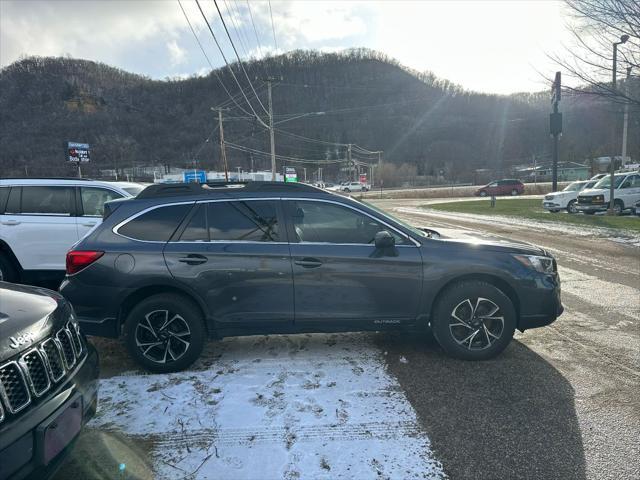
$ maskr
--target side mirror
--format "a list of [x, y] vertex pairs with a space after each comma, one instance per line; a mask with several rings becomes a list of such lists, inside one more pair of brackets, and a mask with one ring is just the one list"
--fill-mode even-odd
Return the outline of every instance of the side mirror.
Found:
[[395, 239], [388, 231], [384, 230], [376, 233], [374, 238], [375, 244], [376, 249], [383, 249], [390, 248], [395, 246]]

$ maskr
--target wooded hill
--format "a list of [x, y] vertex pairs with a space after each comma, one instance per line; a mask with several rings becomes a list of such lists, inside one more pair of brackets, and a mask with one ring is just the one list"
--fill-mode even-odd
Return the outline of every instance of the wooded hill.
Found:
[[[471, 92], [429, 74], [414, 72], [377, 52], [361, 49], [335, 55], [302, 50], [245, 64], [262, 104], [267, 105], [265, 77], [278, 77], [272, 92], [276, 126], [276, 154], [307, 159], [345, 159], [346, 147], [331, 145], [353, 143], [372, 151], [384, 150], [384, 163], [403, 167], [408, 175], [433, 175], [443, 170], [447, 180], [470, 181], [476, 168], [487, 168], [506, 173], [509, 166], [529, 162], [535, 153], [542, 162], [551, 149], [548, 133], [549, 92], [503, 96]], [[217, 113], [210, 108], [225, 104], [224, 140], [260, 151], [269, 152], [269, 133], [232, 103], [216, 76], [222, 80], [233, 96], [240, 93], [227, 68], [205, 76], [182, 79], [153, 80], [95, 62], [77, 59], [29, 57], [6, 67], [0, 73], [0, 176], [74, 174], [66, 163], [63, 146], [66, 141], [88, 142], [92, 147], [92, 161], [84, 172], [97, 177], [99, 169], [160, 165], [193, 168], [195, 158], [201, 168], [221, 169], [217, 130]], [[564, 132], [561, 142], [561, 160], [583, 161], [587, 158], [620, 153], [621, 109], [593, 97], [563, 98]], [[229, 168], [271, 168], [267, 156], [227, 149]], [[629, 154], [640, 159], [640, 125], [638, 112], [632, 112], [629, 135]], [[256, 112], [267, 117], [237, 67], [236, 71]], [[325, 178], [339, 176], [337, 165], [324, 165]], [[354, 153], [354, 158], [377, 162], [377, 157]], [[239, 95], [236, 103], [250, 112], [245, 100]], [[296, 119], [291, 117], [308, 112], [325, 112]], [[315, 143], [292, 135], [307, 137], [328, 143]], [[295, 165], [279, 159], [279, 168], [284, 164]], [[318, 167], [306, 164], [311, 171]]]

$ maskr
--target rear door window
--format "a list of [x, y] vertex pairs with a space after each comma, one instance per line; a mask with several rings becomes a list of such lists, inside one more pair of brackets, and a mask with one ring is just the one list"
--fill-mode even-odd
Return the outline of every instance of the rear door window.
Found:
[[207, 228], [206, 204], [201, 204], [196, 206], [196, 210], [188, 222], [178, 241], [189, 242], [204, 242], [209, 241], [209, 234]]
[[81, 200], [84, 216], [89, 216], [102, 217], [103, 215], [105, 202], [121, 198], [124, 196], [108, 189], [93, 187], [81, 187]]
[[8, 198], [10, 190], [10, 187], [0, 187], [0, 214], [2, 214], [5, 212], [5, 208]]
[[22, 187], [12, 187], [10, 192], [8, 196], [5, 212], [7, 214], [20, 214], [20, 203]]
[[250, 201], [229, 201], [208, 203], [207, 221], [211, 241], [241, 241], [264, 242], [275, 242], [280, 241], [280, 229], [277, 212], [277, 205], [275, 201], [262, 200]]
[[45, 215], [68, 216], [75, 214], [75, 196], [74, 187], [52, 186], [23, 186], [20, 213], [26, 215]]
[[169, 240], [191, 208], [192, 204], [175, 205], [165, 206], [153, 209], [134, 218], [119, 228], [116, 232], [121, 235], [135, 240], [165, 242]]

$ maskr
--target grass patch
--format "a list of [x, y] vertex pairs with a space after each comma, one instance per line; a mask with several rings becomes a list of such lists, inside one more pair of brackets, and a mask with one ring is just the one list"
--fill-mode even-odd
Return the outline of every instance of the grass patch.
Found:
[[496, 215], [516, 217], [524, 219], [548, 221], [558, 223], [629, 230], [640, 233], [640, 218], [628, 215], [615, 217], [602, 215], [568, 214], [563, 212], [557, 213], [550, 213], [542, 208], [542, 201], [538, 199], [504, 199], [498, 198], [494, 208], [490, 208], [490, 199], [482, 200], [453, 202], [425, 205], [421, 207], [441, 211], [482, 215]]

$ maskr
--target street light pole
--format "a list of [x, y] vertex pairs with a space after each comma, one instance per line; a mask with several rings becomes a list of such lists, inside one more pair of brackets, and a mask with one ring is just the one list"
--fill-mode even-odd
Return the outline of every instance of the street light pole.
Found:
[[[615, 192], [615, 156], [612, 151], [610, 157], [610, 199], [608, 213], [610, 215], [614, 215], [614, 205], [615, 201], [614, 196]], [[613, 42], [613, 53], [612, 76], [612, 86], [613, 94], [614, 96], [617, 86], [617, 53], [618, 45], [626, 43], [630, 36], [626, 35], [622, 35], [619, 42]], [[613, 133], [613, 140], [615, 140], [615, 120], [612, 125]], [[613, 151], [613, 142], [612, 143], [612, 149]]]
[[[622, 165], [624, 165], [626, 160], [627, 154], [627, 140], [628, 132], [629, 110], [629, 102], [625, 100], [624, 112], [623, 129], [622, 152]], [[628, 97], [629, 91], [629, 83], [631, 75], [632, 67], [628, 66], [626, 73], [627, 73], [626, 78], [625, 91]]]

